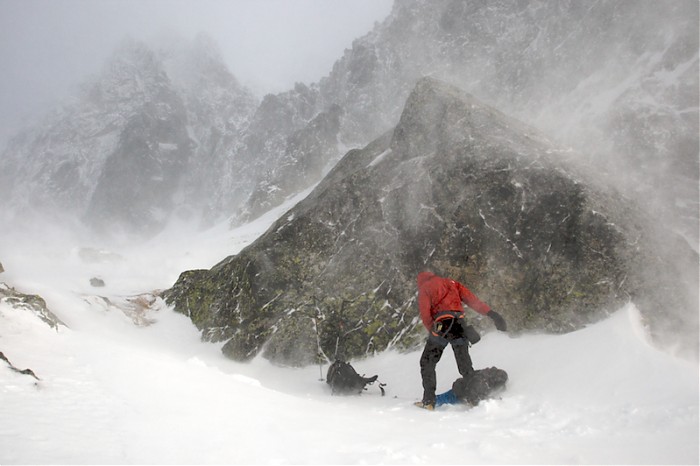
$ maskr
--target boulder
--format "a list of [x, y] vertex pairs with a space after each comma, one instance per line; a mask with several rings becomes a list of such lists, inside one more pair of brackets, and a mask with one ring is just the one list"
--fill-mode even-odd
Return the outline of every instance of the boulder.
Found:
[[[541, 133], [443, 82], [427, 78], [419, 81], [407, 101], [397, 127], [362, 149], [348, 152], [312, 193], [278, 220], [264, 235], [237, 255], [226, 258], [209, 270], [185, 271], [163, 297], [175, 310], [189, 316], [208, 341], [225, 341], [223, 352], [235, 360], [248, 360], [259, 353], [280, 364], [301, 365], [335, 357], [352, 358], [391, 348], [406, 349], [418, 346], [425, 334], [417, 315], [415, 275], [426, 266], [461, 281], [506, 318], [511, 332], [535, 331], [564, 332], [576, 330], [613, 312], [631, 299], [639, 307], [659, 342], [670, 335], [685, 348], [697, 351], [697, 254], [672, 233], [666, 232], [638, 206], [611, 188], [603, 185], [584, 167], [574, 167], [569, 151], [553, 144]], [[490, 330], [491, 321], [474, 319], [477, 327]]]
[[94, 277], [90, 279], [90, 282], [91, 286], [96, 287], [104, 287], [105, 285], [105, 283], [103, 279], [95, 277]]
[[11, 307], [20, 310], [30, 311], [42, 321], [58, 331], [59, 325], [66, 326], [54, 313], [49, 310], [45, 301], [41, 296], [25, 294], [20, 292], [4, 283], [0, 283], [0, 303], [7, 303]]

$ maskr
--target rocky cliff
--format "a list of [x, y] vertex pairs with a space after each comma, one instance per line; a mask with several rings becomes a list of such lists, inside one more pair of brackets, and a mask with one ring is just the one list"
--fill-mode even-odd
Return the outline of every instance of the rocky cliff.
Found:
[[45, 301], [40, 295], [31, 295], [22, 293], [4, 283], [0, 282], [0, 304], [7, 304], [9, 309], [13, 312], [26, 312], [33, 315], [50, 327], [58, 331], [60, 326], [67, 327], [53, 312], [49, 310]]
[[665, 256], [667, 241], [659, 242], [654, 224], [638, 207], [617, 192], [604, 187], [568, 160], [567, 153], [532, 128], [503, 114], [454, 87], [432, 79], [422, 79], [411, 92], [396, 127], [361, 150], [350, 150], [308, 197], [284, 215], [255, 243], [209, 270], [185, 271], [164, 297], [177, 311], [189, 316], [208, 341], [227, 341], [222, 350], [233, 359], [246, 360], [259, 353], [276, 362], [294, 365], [312, 363], [317, 357], [358, 356], [393, 347], [413, 347], [423, 335], [415, 305], [415, 273], [428, 265], [469, 285], [475, 293], [504, 315], [514, 333], [524, 330], [571, 331], [597, 319], [631, 299], [639, 306], [660, 340], [668, 329], [696, 329], [684, 343], [689, 348], [697, 338], [697, 294], [685, 292], [697, 282], [697, 269], [689, 276], [685, 269], [697, 265], [697, 254], [687, 248], [682, 258]]
[[148, 237], [159, 231], [174, 217], [212, 218], [253, 188], [248, 178], [235, 176], [247, 162], [238, 155], [241, 136], [258, 104], [251, 93], [240, 85], [225, 66], [214, 44], [203, 36], [191, 43], [176, 44], [169, 50], [156, 50], [142, 43], [126, 40], [106, 64], [100, 75], [86, 83], [76, 97], [50, 114], [36, 127], [27, 129], [12, 140], [0, 157], [0, 199], [5, 211], [23, 215], [36, 211], [40, 215], [78, 218], [98, 231], [124, 231]]
[[581, 154], [609, 182], [646, 203], [666, 223], [682, 229], [694, 245], [698, 236], [698, 5], [697, 1], [605, 0], [595, 2], [532, 0], [525, 1], [403, 0], [396, 3], [390, 15], [366, 35], [354, 41], [325, 77], [315, 84], [296, 84], [292, 90], [257, 100], [228, 70], [212, 42], [202, 35], [191, 44], [155, 50], [142, 44], [128, 43], [110, 60], [104, 71], [73, 104], [56, 112], [38, 127], [17, 136], [0, 158], [0, 203], [24, 215], [28, 206], [41, 206], [44, 212], [71, 213], [100, 228], [134, 230], [151, 235], [174, 217], [195, 218], [207, 222], [230, 217], [244, 223], [319, 181], [349, 148], [362, 147], [394, 126], [417, 79], [427, 74], [458, 86], [490, 105], [531, 124]]
[[697, 243], [699, 154], [698, 131], [698, 3], [691, 0], [668, 3], [651, 0], [597, 1], [593, 2], [533, 0], [521, 1], [411, 0], [396, 2], [390, 16], [367, 35], [356, 40], [315, 89], [319, 109], [338, 104], [344, 113], [338, 138], [348, 146], [360, 146], [393, 127], [408, 95], [418, 78], [429, 75], [459, 86], [483, 101], [542, 130], [552, 138], [579, 151], [612, 184], [643, 201], [668, 223], [683, 230], [693, 243]]

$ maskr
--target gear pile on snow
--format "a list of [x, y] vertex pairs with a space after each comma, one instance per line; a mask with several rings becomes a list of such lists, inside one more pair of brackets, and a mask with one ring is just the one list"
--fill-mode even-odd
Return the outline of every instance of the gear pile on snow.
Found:
[[[348, 363], [340, 360], [336, 360], [329, 368], [327, 373], [326, 382], [331, 388], [333, 394], [347, 395], [350, 394], [358, 394], [365, 390], [367, 385], [371, 385], [377, 380], [378, 376], [366, 377], [359, 375], [353, 367]], [[383, 384], [380, 383], [379, 386], [382, 391], [382, 395], [384, 395]]]
[[497, 392], [504, 389], [508, 378], [506, 371], [495, 367], [488, 368], [477, 370], [469, 377], [463, 377], [456, 380], [453, 384], [452, 389], [457, 399], [475, 406], [481, 401], [491, 398]]

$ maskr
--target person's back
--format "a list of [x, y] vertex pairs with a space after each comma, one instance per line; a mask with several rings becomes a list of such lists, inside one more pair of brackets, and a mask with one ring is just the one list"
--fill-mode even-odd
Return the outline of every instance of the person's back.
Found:
[[419, 313], [422, 321], [429, 333], [428, 339], [420, 360], [421, 374], [424, 391], [423, 400], [416, 405], [430, 409], [435, 406], [436, 373], [435, 368], [441, 357], [445, 347], [449, 344], [452, 346], [459, 372], [464, 378], [474, 371], [468, 349], [463, 303], [467, 304], [474, 311], [492, 318], [498, 329], [505, 331], [505, 322], [501, 316], [480, 300], [465, 286], [457, 281], [439, 276], [429, 271], [423, 271], [417, 275]]
[[418, 302], [421, 317], [426, 328], [430, 329], [435, 320], [435, 316], [441, 312], [448, 311], [463, 312], [463, 303], [475, 311], [486, 316], [491, 309], [487, 304], [481, 301], [465, 286], [457, 281], [439, 276], [431, 272], [422, 272], [417, 276], [418, 291]]

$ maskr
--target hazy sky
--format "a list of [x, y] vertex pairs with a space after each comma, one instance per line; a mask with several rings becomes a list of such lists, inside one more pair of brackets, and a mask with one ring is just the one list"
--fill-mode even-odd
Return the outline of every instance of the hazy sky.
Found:
[[369, 32], [376, 21], [384, 20], [391, 8], [392, 0], [0, 0], [0, 152], [9, 136], [44, 109], [67, 95], [78, 84], [98, 72], [117, 44], [127, 36], [148, 41], [166, 34], [176, 33], [192, 39], [199, 31], [208, 33], [219, 46], [229, 67], [241, 82], [259, 94], [287, 90], [297, 81], [312, 83], [329, 73], [333, 64], [351, 44], [352, 40]]

